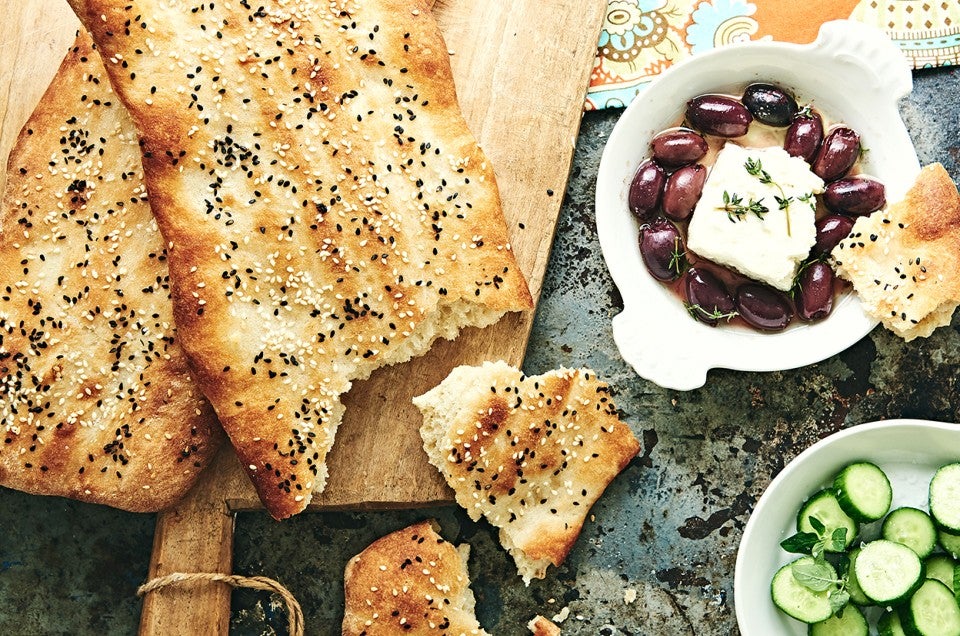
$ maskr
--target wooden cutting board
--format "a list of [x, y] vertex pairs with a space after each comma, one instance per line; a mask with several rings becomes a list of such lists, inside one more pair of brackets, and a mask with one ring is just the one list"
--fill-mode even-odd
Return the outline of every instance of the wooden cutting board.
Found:
[[[446, 38], [463, 112], [495, 169], [514, 250], [527, 277], [534, 299], [538, 299], [568, 174], [606, 0], [437, 0], [433, 10]], [[465, 330], [455, 342], [441, 341], [424, 357], [400, 366], [380, 370], [366, 381], [356, 383], [345, 399], [346, 413], [329, 460], [330, 477], [325, 493], [315, 498], [311, 508], [409, 507], [451, 501], [453, 496], [422, 451], [418, 428], [421, 418], [409, 399], [438, 384], [454, 366], [499, 359], [521, 365], [533, 317], [533, 312], [509, 315], [490, 328]], [[176, 507], [158, 516], [150, 577], [176, 572], [231, 572], [234, 511], [261, 508], [254, 491], [240, 469], [231, 449], [225, 449], [189, 495]], [[39, 99], [73, 39], [78, 23], [63, 0], [4, 0], [5, 22], [0, 38], [0, 157], [4, 162], [18, 132]], [[140, 634], [227, 634], [230, 590], [219, 583], [186, 588], [167, 588], [146, 596]]]

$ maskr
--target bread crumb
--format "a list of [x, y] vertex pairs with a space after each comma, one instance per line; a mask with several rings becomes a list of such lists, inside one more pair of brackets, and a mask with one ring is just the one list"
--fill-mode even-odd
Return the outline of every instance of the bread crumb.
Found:
[[568, 617], [570, 612], [569, 607], [565, 607], [556, 614], [550, 620], [555, 623], [561, 623], [565, 621]]
[[627, 588], [624, 593], [624, 603], [628, 605], [634, 603], [637, 598], [637, 591], [632, 588]]

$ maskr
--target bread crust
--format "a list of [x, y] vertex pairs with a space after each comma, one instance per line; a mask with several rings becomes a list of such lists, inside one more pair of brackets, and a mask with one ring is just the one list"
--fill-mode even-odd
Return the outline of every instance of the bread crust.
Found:
[[852, 283], [865, 309], [889, 329], [906, 340], [929, 336], [937, 327], [948, 325], [960, 298], [960, 195], [945, 168], [938, 163], [924, 167], [903, 200], [856, 221], [849, 236], [839, 243], [831, 254], [838, 275]]
[[168, 246], [175, 316], [183, 346], [262, 501], [276, 519], [298, 513], [326, 483], [325, 460], [342, 413], [340, 395], [376, 368], [422, 354], [437, 337], [453, 338], [461, 326], [490, 324], [504, 312], [532, 308], [531, 297], [511, 251], [493, 173], [460, 114], [444, 42], [424, 0], [336, 1], [271, 3], [189, 3], [157, 0], [70, 0], [106, 55], [111, 79], [139, 129], [152, 207]]
[[561, 369], [530, 378], [503, 362], [488, 362], [479, 367], [459, 366], [436, 388], [413, 400], [425, 417], [421, 432], [430, 462], [439, 469], [455, 493], [457, 501], [475, 521], [482, 516], [499, 529], [501, 543], [510, 550], [525, 581], [545, 576], [547, 564], [562, 564], [575, 542], [588, 512], [610, 482], [639, 451], [640, 445], [628, 426], [619, 420], [607, 386], [589, 369]]
[[223, 440], [223, 432], [193, 379], [174, 329], [163, 242], [150, 211], [142, 179], [139, 150], [130, 119], [113, 94], [89, 35], [80, 33], [43, 98], [21, 132], [8, 159], [8, 177], [0, 211], [0, 270], [7, 274], [0, 298], [0, 410], [3, 414], [3, 443], [0, 447], [0, 485], [36, 494], [63, 496], [139, 512], [153, 512], [170, 506], [189, 489]]
[[486, 635], [474, 616], [474, 597], [470, 590], [466, 563], [468, 550], [466, 545], [458, 549], [441, 538], [429, 521], [424, 521], [380, 538], [348, 562], [344, 575], [345, 609], [341, 633], [345, 636], [393, 636], [403, 634], [412, 636], [471, 635]]

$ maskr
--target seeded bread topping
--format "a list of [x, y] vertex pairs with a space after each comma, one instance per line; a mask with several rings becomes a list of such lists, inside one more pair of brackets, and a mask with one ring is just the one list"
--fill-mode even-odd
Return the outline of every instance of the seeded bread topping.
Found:
[[348, 562], [345, 572], [345, 607], [342, 636], [393, 636], [400, 634], [415, 636], [487, 636], [474, 616], [474, 596], [470, 589], [467, 568], [468, 544], [456, 547], [439, 536], [428, 520], [382, 537]]
[[500, 541], [514, 558], [525, 581], [544, 577], [549, 564], [560, 565], [572, 548], [591, 506], [641, 447], [628, 426], [619, 420], [607, 386], [598, 381], [593, 371], [563, 369], [530, 378], [503, 362], [486, 363], [478, 367], [458, 366], [440, 385], [413, 401], [425, 416], [421, 432], [430, 462], [438, 468], [455, 493], [457, 501], [475, 521], [482, 516], [500, 530]]
[[326, 482], [326, 457], [342, 414], [341, 395], [375, 369], [424, 352], [437, 337], [453, 338], [464, 325], [488, 326], [506, 311], [530, 309], [532, 300], [511, 251], [493, 173], [459, 113], [444, 42], [424, 0], [298, 1], [270, 4], [137, 0], [120, 4], [105, 0], [70, 0], [105, 55], [111, 79], [138, 127], [152, 207], [168, 246], [174, 312], [182, 344], [244, 467], [269, 511], [278, 519], [301, 511]]
[[81, 34], [65, 59], [43, 100], [23, 129], [9, 158], [7, 183], [0, 210], [0, 270], [6, 273], [0, 297], [0, 406], [3, 442], [0, 446], [0, 485], [38, 494], [65, 496], [134, 511], [154, 511], [167, 507], [184, 494], [211, 459], [223, 436], [211, 409], [193, 380], [174, 328], [165, 247], [148, 205], [137, 141], [128, 116], [111, 89], [99, 57], [87, 35]]
[[856, 221], [849, 236], [838, 244], [831, 253], [838, 275], [851, 281], [866, 310], [896, 334], [908, 341], [918, 337], [928, 337], [937, 327], [949, 324], [953, 313], [960, 300], [960, 194], [941, 163], [925, 166], [913, 186], [901, 201]]

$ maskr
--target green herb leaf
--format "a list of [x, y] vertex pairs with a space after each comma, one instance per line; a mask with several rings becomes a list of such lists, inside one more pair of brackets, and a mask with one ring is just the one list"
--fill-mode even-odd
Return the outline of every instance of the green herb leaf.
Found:
[[741, 196], [735, 193], [731, 193], [724, 191], [722, 199], [724, 204], [718, 209], [726, 212], [730, 221], [734, 222], [738, 220], [742, 220], [746, 215], [751, 213], [761, 219], [769, 210], [762, 202], [764, 198], [758, 200], [750, 199], [745, 205]]
[[795, 563], [791, 568], [792, 576], [803, 586], [813, 591], [820, 592], [826, 591], [838, 583], [829, 564], [823, 561], [816, 561], [812, 563], [807, 562], [801, 563]]
[[686, 268], [686, 252], [681, 247], [679, 237], [675, 237], [675, 244], [668, 265], [668, 269], [675, 271], [679, 276]]
[[818, 536], [814, 533], [798, 532], [780, 543], [781, 548], [787, 552], [805, 554], [811, 554], [814, 547], [819, 540]]
[[830, 547], [832, 552], [840, 552], [844, 550], [846, 546], [846, 542], [847, 528], [843, 527], [835, 528], [830, 539]]
[[727, 313], [722, 312], [716, 306], [711, 312], [700, 305], [691, 303], [684, 303], [684, 306], [690, 316], [696, 319], [703, 318], [715, 321], [724, 320], [728, 321], [737, 316], [738, 312], [734, 311]]
[[808, 521], [817, 534], [822, 537], [826, 529], [825, 525], [817, 518], [813, 516], [809, 516]]
[[843, 609], [847, 606], [850, 600], [850, 594], [843, 588], [833, 591], [828, 594], [828, 600], [831, 608], [831, 612], [839, 617], [842, 613]]

